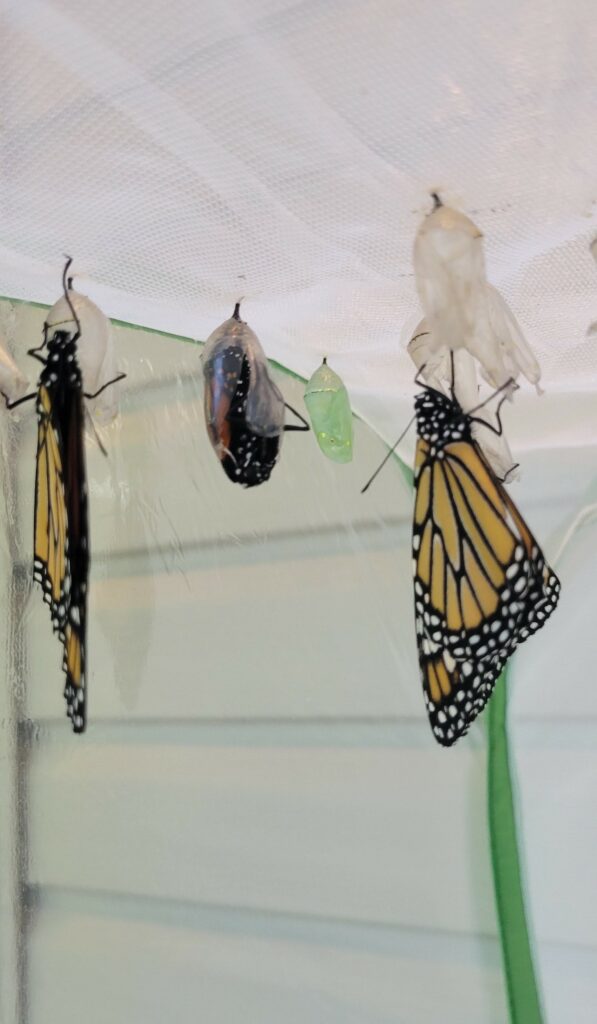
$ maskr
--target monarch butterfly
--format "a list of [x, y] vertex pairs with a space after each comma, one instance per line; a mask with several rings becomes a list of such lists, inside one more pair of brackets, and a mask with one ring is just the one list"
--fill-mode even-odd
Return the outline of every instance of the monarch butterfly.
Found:
[[[209, 336], [202, 358], [205, 382], [204, 407], [208, 436], [229, 480], [246, 487], [256, 486], [268, 480], [279, 456], [283, 431], [310, 430], [302, 416], [288, 405], [270, 375], [265, 355], [256, 335], [240, 318], [240, 303], [237, 303], [232, 316]], [[285, 408], [289, 408], [302, 422], [302, 426], [284, 425]]]
[[463, 736], [486, 704], [504, 664], [515, 648], [543, 625], [557, 605], [561, 583], [547, 564], [533, 535], [472, 436], [475, 409], [465, 413], [455, 398], [426, 385], [415, 399], [417, 438], [415, 465], [415, 496], [412, 538], [416, 634], [425, 701], [432, 730], [439, 744], [450, 746]]
[[11, 402], [5, 397], [9, 409], [35, 398], [38, 423], [36, 462], [34, 526], [34, 578], [43, 587], [44, 601], [49, 604], [54, 631], [58, 634], [64, 649], [63, 666], [66, 677], [64, 696], [74, 732], [82, 733], [86, 726], [86, 629], [89, 562], [87, 490], [84, 438], [84, 398], [93, 399], [126, 374], [120, 374], [91, 395], [83, 392], [83, 381], [77, 358], [77, 344], [81, 331], [80, 323], [69, 296], [70, 282], [66, 277], [72, 260], [68, 258], [63, 274], [63, 290], [76, 330], [72, 332], [45, 324], [42, 344], [27, 353], [43, 365], [36, 392]]

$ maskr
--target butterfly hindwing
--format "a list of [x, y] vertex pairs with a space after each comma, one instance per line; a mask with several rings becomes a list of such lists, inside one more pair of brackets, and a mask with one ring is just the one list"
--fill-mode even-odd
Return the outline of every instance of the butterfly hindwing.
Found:
[[559, 583], [521, 516], [472, 437], [469, 419], [456, 402], [429, 388], [416, 399], [418, 435], [415, 469], [415, 500], [413, 530], [415, 613], [420, 666], [427, 708], [434, 735], [441, 744], [449, 746], [462, 736], [488, 701], [499, 674], [515, 648], [542, 625], [558, 603]]
[[76, 361], [75, 340], [58, 331], [48, 342], [48, 358], [40, 379], [37, 404], [38, 422], [38, 439], [36, 471], [34, 542], [34, 576], [43, 586], [45, 602], [49, 603], [53, 627], [64, 647], [63, 666], [66, 675], [65, 692], [67, 711], [75, 732], [83, 732], [86, 724], [85, 656], [87, 587], [89, 566], [86, 476], [83, 425], [83, 399], [80, 373]]

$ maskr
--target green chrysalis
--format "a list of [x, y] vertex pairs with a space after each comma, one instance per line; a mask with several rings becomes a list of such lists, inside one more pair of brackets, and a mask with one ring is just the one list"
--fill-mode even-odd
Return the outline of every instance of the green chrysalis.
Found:
[[351, 461], [353, 453], [353, 429], [351, 408], [347, 390], [341, 379], [327, 364], [328, 359], [324, 358], [322, 365], [316, 370], [307, 383], [304, 396], [314, 432], [322, 452], [333, 461], [343, 463]]

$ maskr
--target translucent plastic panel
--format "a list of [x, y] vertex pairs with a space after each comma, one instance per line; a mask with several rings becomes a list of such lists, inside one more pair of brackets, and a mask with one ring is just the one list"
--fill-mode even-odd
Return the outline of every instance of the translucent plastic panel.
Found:
[[[595, 625], [597, 613], [595, 574], [597, 563], [597, 481], [576, 510], [556, 567], [564, 584], [557, 632], [546, 633], [545, 642], [533, 659], [523, 647], [512, 664], [512, 727], [523, 827], [521, 836], [526, 874], [528, 908], [536, 940], [536, 959], [544, 992], [549, 1024], [565, 1024], [567, 1020], [588, 1024], [593, 1020], [597, 994], [597, 827], [593, 811], [597, 797], [597, 700], [595, 692]], [[597, 448], [586, 457], [584, 481], [597, 465]]]
[[[84, 736], [74, 737], [63, 712], [61, 653], [38, 588], [31, 587], [33, 492], [36, 431], [32, 406], [24, 406], [16, 421], [2, 413], [4, 617], [1, 747], [2, 1020], [8, 1024], [115, 1020], [135, 1024], [164, 1020], [278, 1024], [280, 1020], [331, 1024], [442, 1022], [504, 1024], [505, 1008], [494, 914], [485, 815], [485, 746], [480, 727], [449, 755], [435, 746], [424, 714], [415, 653], [410, 571], [410, 492], [398, 463], [393, 461], [365, 497], [359, 491], [386, 448], [364, 423], [355, 420], [353, 463], [341, 466], [323, 457], [312, 434], [288, 434], [269, 482], [246, 491], [227, 480], [210, 445], [203, 419], [199, 347], [167, 336], [116, 328], [117, 364], [130, 375], [122, 387], [120, 420], [101, 432], [106, 458], [91, 435], [87, 442], [92, 557], [88, 636], [89, 726]], [[43, 310], [14, 306], [13, 349], [22, 368], [42, 326]], [[302, 382], [275, 370], [274, 380], [287, 401], [304, 412]]]

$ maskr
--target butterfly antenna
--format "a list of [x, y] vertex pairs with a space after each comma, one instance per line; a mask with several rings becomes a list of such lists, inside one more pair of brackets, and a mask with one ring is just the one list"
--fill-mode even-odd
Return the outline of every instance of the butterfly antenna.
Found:
[[284, 425], [284, 432], [295, 431], [309, 431], [310, 427], [307, 421], [295, 408], [285, 401], [284, 406], [296, 416], [301, 421], [302, 425]]
[[232, 317], [239, 322], [241, 322], [240, 313], [240, 306], [243, 300], [242, 296], [236, 303], [233, 312]]
[[415, 413], [395, 443], [385, 456], [371, 477], [362, 489], [361, 494], [365, 493], [388, 461], [412, 425], [415, 420], [416, 415]]
[[77, 328], [77, 336], [80, 336], [81, 332], [81, 327], [79, 319], [75, 310], [69, 293], [72, 280], [73, 279], [68, 277], [68, 272], [73, 261], [72, 257], [67, 255], [62, 278], [64, 296], [71, 312]]
[[[498, 395], [505, 391], [512, 386], [512, 390], [517, 390], [519, 386], [516, 382], [514, 378], [509, 378], [505, 383], [498, 388], [482, 402], [467, 412], [467, 415], [471, 415], [488, 404]], [[508, 396], [506, 395], [500, 404], [500, 409], [501, 406]]]
[[427, 364], [425, 362], [417, 371], [414, 381], [415, 385], [424, 389], [428, 391], [437, 391], [437, 389], [429, 385], [423, 380], [421, 380], [421, 376], [424, 372]]

